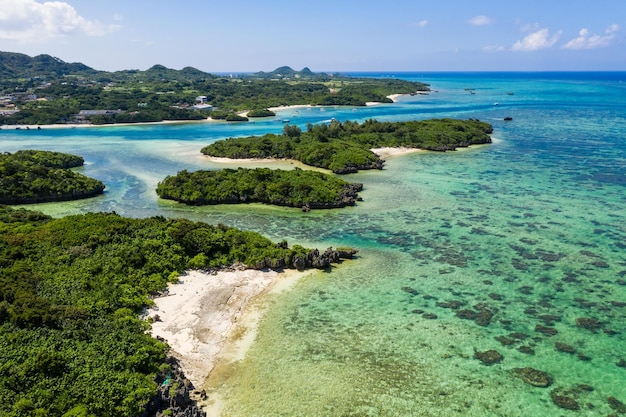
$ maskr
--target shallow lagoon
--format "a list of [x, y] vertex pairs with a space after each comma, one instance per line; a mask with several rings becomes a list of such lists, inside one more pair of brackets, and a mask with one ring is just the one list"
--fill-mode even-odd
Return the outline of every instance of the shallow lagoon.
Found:
[[[259, 231], [273, 239], [317, 247], [351, 245], [360, 249], [360, 258], [300, 282], [289, 291], [273, 296], [256, 341], [244, 361], [222, 371], [212, 385], [224, 395], [224, 416], [451, 416], [516, 416], [565, 414], [549, 398], [553, 388], [578, 399], [581, 408], [577, 415], [610, 415], [609, 396], [626, 403], [626, 370], [616, 363], [626, 356], [626, 169], [626, 92], [621, 74], [396, 74], [430, 83], [436, 92], [426, 96], [403, 97], [398, 103], [360, 108], [301, 108], [284, 111], [279, 117], [301, 125], [337, 119], [364, 120], [371, 117], [389, 121], [441, 117], [477, 118], [493, 123], [495, 143], [450, 153], [420, 153], [390, 158], [384, 171], [358, 173], [346, 179], [365, 183], [364, 202], [353, 208], [309, 213], [257, 205], [190, 208], [158, 200], [153, 190], [160, 179], [181, 169], [218, 169], [224, 165], [209, 162], [198, 153], [201, 146], [223, 137], [280, 131], [284, 125], [278, 117], [247, 124], [216, 123], [30, 131], [0, 131], [0, 148], [5, 151], [29, 148], [58, 150], [83, 155], [88, 163], [82, 171], [107, 183], [106, 195], [90, 200], [35, 206], [52, 215], [105, 210], [136, 217], [156, 215], [178, 216]], [[555, 381], [548, 389], [527, 385], [511, 371], [526, 365], [549, 373]], [[475, 351], [498, 350], [505, 359], [488, 367], [473, 357]]]

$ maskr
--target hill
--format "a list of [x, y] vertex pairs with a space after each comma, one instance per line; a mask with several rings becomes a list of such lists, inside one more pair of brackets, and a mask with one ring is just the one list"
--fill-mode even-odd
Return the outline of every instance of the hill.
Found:
[[[390, 94], [412, 94], [418, 91], [430, 91], [427, 84], [396, 79], [354, 78], [337, 74], [314, 73], [308, 68], [296, 71], [286, 65], [268, 73], [262, 72], [234, 77], [214, 75], [189, 66], [178, 71], [158, 64], [146, 70], [99, 71], [79, 63], [68, 63], [48, 55], [32, 56], [0, 51], [0, 125], [34, 125], [68, 123], [88, 123], [97, 124], [153, 122], [165, 120], [196, 120], [209, 118], [242, 121], [237, 112], [252, 110], [266, 115], [268, 108], [289, 105], [329, 105], [364, 106], [369, 102], [391, 103]], [[198, 108], [198, 103], [211, 105]]]
[[68, 63], [58, 58], [45, 54], [32, 57], [24, 54], [0, 51], [0, 77], [3, 79], [15, 79], [44, 78], [56, 78], [64, 75], [93, 74], [98, 72], [90, 67], [81, 63]]
[[308, 67], [303, 68], [301, 71], [297, 71], [288, 66], [282, 66], [270, 72], [264, 72], [262, 71], [247, 75], [248, 78], [282, 79], [291, 79], [295, 78], [302, 79], [315, 79], [319, 80], [323, 79], [327, 79], [333, 76], [326, 73], [315, 73], [311, 71]]

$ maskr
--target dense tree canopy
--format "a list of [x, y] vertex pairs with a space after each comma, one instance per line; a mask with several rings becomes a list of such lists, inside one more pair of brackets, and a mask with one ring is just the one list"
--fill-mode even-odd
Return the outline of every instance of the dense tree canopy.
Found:
[[69, 200], [90, 197], [102, 193], [105, 187], [102, 182], [72, 171], [68, 168], [83, 166], [83, 157], [56, 152], [28, 150], [15, 152], [14, 154], [6, 153], [0, 154], [0, 204], [19, 204]]
[[266, 168], [246, 169], [240, 168], [236, 170], [228, 169], [217, 171], [203, 171], [189, 172], [185, 170], [164, 179], [158, 186], [156, 192], [161, 198], [170, 199], [192, 205], [219, 204], [229, 204], [259, 202], [283, 206], [315, 208], [332, 208], [354, 205], [357, 197], [356, 192], [362, 188], [362, 184], [350, 184], [334, 176], [314, 171], [305, 171], [297, 168], [293, 170], [274, 170]]
[[35, 416], [58, 417], [67, 416], [129, 417], [138, 416], [157, 391], [156, 374], [168, 373], [165, 359], [167, 345], [147, 335], [148, 324], [138, 316], [151, 303], [150, 296], [161, 291], [185, 269], [216, 267], [238, 263], [257, 268], [272, 267], [315, 266], [315, 253], [296, 245], [290, 249], [285, 242], [275, 244], [256, 233], [180, 219], [151, 218], [131, 219], [104, 213], [79, 215], [53, 219], [40, 213], [0, 206], [0, 415], [10, 417]]
[[[112, 72], [97, 71], [82, 64], [69, 64], [46, 55], [31, 58], [25, 55], [0, 52], [0, 96], [13, 97], [11, 104], [21, 111], [13, 114], [0, 115], [0, 124], [49, 124], [82, 121], [76, 117], [80, 110], [109, 110], [122, 112], [103, 115], [90, 115], [85, 118], [93, 124], [145, 122], [168, 120], [195, 120], [208, 117], [207, 112], [192, 109], [198, 97], [206, 97], [206, 101], [225, 114], [229, 121], [244, 121], [232, 115], [245, 110], [266, 109], [277, 106], [303, 104], [318, 105], [344, 105], [363, 106], [369, 101], [390, 102], [389, 95], [428, 91], [428, 84], [392, 79], [357, 78], [336, 74], [314, 73], [306, 68], [299, 72], [287, 67], [278, 68], [275, 72], [251, 74], [239, 77], [214, 76], [190, 67], [175, 71], [158, 64], [145, 71], [132, 70]], [[258, 115], [270, 115], [267, 110]], [[259, 117], [253, 112], [249, 117]]]
[[363, 169], [382, 168], [382, 160], [369, 149], [383, 147], [408, 147], [439, 151], [451, 150], [475, 144], [490, 143], [491, 124], [476, 120], [436, 119], [420, 121], [398, 122], [381, 122], [371, 119], [361, 124], [349, 121], [344, 122], [334, 121], [328, 124], [309, 125], [304, 133], [297, 126], [285, 125], [282, 135], [268, 134], [260, 137], [254, 136], [221, 140], [203, 148], [201, 152], [207, 155], [237, 159], [246, 158], [284, 158], [298, 160], [308, 165], [329, 169], [337, 173], [348, 173]]

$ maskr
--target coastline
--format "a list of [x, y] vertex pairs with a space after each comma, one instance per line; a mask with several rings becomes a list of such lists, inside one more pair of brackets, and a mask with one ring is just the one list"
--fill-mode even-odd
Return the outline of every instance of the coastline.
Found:
[[425, 150], [417, 148], [401, 147], [383, 147], [381, 148], [375, 148], [369, 149], [374, 153], [381, 158], [387, 158], [397, 156], [404, 155], [421, 152], [426, 152]]
[[[247, 158], [237, 159], [222, 157], [215, 157], [206, 155], [202, 155], [202, 158], [208, 160], [209, 162], [221, 164], [257, 164], [261, 163], [266, 164], [288, 164], [311, 170], [315, 170], [323, 172], [329, 172], [329, 170], [314, 167], [306, 165], [297, 160], [289, 159], [263, 158]], [[386, 158], [420, 152], [427, 152], [424, 150], [419, 148], [399, 147], [383, 147], [369, 149], [374, 153], [381, 158]]]
[[267, 167], [279, 169], [292, 169], [295, 167], [302, 169], [327, 173], [332, 171], [322, 168], [320, 168], [307, 165], [297, 160], [291, 159], [263, 158], [249, 158], [235, 159], [223, 157], [215, 157], [201, 154], [199, 157], [204, 160], [210, 163], [227, 165], [241, 167], [247, 166], [256, 167]]
[[103, 124], [92, 124], [88, 123], [76, 124], [59, 124], [37, 125], [0, 125], [0, 130], [35, 130], [33, 131], [48, 129], [69, 129], [115, 127], [149, 126], [152, 125], [166, 125], [189, 124], [212, 123], [228, 123], [222, 120], [216, 120], [209, 118], [198, 120], [166, 120], [155, 122], [125, 123]]
[[[200, 123], [229, 123], [222, 120], [215, 120], [208, 117], [206, 119], [196, 120], [166, 120], [155, 122], [123, 123], [105, 124], [98, 125], [88, 123], [76, 124], [58, 124], [36, 125], [29, 124], [27, 125], [0, 125], [0, 130], [30, 130], [53, 129], [68, 129], [85, 128], [137, 126], [164, 125], [173, 124]], [[291, 105], [271, 107], [267, 110], [277, 112], [297, 109], [319, 107], [325, 106], [316, 106], [308, 104], [301, 105]], [[408, 94], [394, 94], [387, 96], [395, 103], [401, 97]], [[367, 102], [365, 106], [371, 106], [385, 104], [380, 102]], [[249, 110], [245, 110], [237, 113], [239, 116], [247, 117]]]
[[154, 299], [155, 304], [146, 314], [153, 319], [151, 332], [153, 337], [160, 337], [166, 340], [171, 349], [171, 354], [178, 359], [186, 376], [198, 390], [202, 389], [205, 381], [216, 366], [243, 359], [248, 348], [254, 340], [257, 326], [261, 316], [263, 307], [263, 295], [273, 289], [287, 287], [306, 275], [311, 274], [314, 270], [301, 271], [289, 270], [285, 272], [250, 270], [233, 270], [210, 273], [192, 270], [180, 276], [178, 282], [169, 284], [167, 294]]

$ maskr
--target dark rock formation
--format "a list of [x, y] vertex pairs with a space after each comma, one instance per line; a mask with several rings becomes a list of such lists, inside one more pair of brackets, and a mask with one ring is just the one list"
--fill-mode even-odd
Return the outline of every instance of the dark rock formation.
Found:
[[524, 382], [528, 384], [536, 387], [540, 387], [544, 388], [549, 386], [553, 381], [551, 377], [546, 373], [542, 371], [529, 367], [523, 368], [517, 368], [513, 369], [514, 373], [520, 377]]
[[607, 401], [610, 407], [618, 413], [621, 414], [626, 414], [626, 404], [625, 404], [614, 397], [610, 396]]
[[275, 259], [265, 258], [256, 264], [251, 266], [251, 268], [260, 270], [265, 269], [280, 270], [285, 268], [302, 270], [308, 268], [316, 268], [321, 269], [328, 268], [331, 264], [340, 262], [343, 259], [352, 259], [358, 251], [357, 249], [348, 248], [334, 250], [331, 246], [322, 253], [317, 249], [313, 249], [303, 256], [295, 256], [290, 259], [279, 258]]
[[439, 307], [452, 309], [456, 310], [457, 309], [464, 304], [462, 301], [454, 300], [450, 301], [444, 302], [438, 302], [435, 304]]
[[572, 354], [576, 353], [576, 352], [575, 348], [570, 345], [563, 343], [559, 342], [555, 342], [555, 347], [557, 351], [565, 353]]
[[602, 327], [602, 325], [598, 319], [592, 318], [577, 318], [576, 320], [576, 324], [577, 326], [591, 331], [595, 333], [598, 329]]
[[473, 310], [468, 309], [465, 309], [457, 311], [456, 316], [459, 318], [469, 320], [475, 320], [477, 316], [477, 312]]
[[481, 326], [487, 326], [489, 325], [494, 314], [491, 310], [488, 309], [483, 307], [478, 309], [478, 313], [476, 318], [475, 319], [476, 324], [480, 325]]
[[185, 376], [178, 362], [175, 358], [171, 357], [167, 359], [170, 366], [170, 371], [157, 377], [156, 381], [159, 385], [158, 392], [151, 402], [147, 405], [145, 411], [138, 417], [161, 417], [165, 416], [174, 417], [206, 417], [206, 413], [200, 409], [196, 401], [191, 398], [193, 393], [200, 397], [204, 395], [203, 393], [194, 392], [195, 387]]
[[529, 346], [523, 345], [518, 347], [518, 351], [519, 351], [526, 354], [533, 355], [535, 354], [535, 352], [533, 348]]
[[537, 324], [535, 328], [535, 331], [543, 334], [546, 336], [553, 336], [557, 334], [558, 334], [558, 330], [552, 327], [542, 326], [544, 325]]
[[503, 345], [505, 346], [509, 346], [515, 344], [517, 340], [509, 338], [505, 336], [499, 336], [495, 338], [495, 339]]
[[473, 307], [477, 310], [476, 311], [467, 309], [457, 311], [456, 316], [462, 319], [473, 320], [479, 325], [482, 326], [487, 326], [489, 325], [494, 314], [491, 310], [487, 309], [483, 304], [479, 304]]
[[575, 411], [580, 409], [580, 406], [577, 400], [569, 395], [561, 394], [559, 389], [554, 389], [550, 394], [551, 399], [554, 404], [561, 408]]
[[483, 352], [475, 351], [474, 358], [479, 360], [485, 365], [489, 366], [494, 364], [499, 363], [504, 359], [503, 355], [495, 350], [488, 350]]
[[419, 293], [418, 291], [410, 287], [406, 286], [401, 288], [402, 290], [403, 291], [410, 294], [414, 296], [418, 295]]
[[308, 267], [317, 268], [328, 268], [332, 263], [336, 263], [340, 261], [340, 259], [350, 259], [359, 251], [355, 249], [334, 250], [333, 248], [329, 247], [322, 254], [316, 249], [312, 250], [303, 258], [299, 258], [297, 257], [293, 259], [292, 264], [295, 268], [298, 265], [303, 265], [304, 268]]
[[540, 315], [539, 314], [538, 319], [542, 320], [546, 326], [553, 326], [555, 321], [556, 322], [560, 322], [562, 317], [555, 315], [543, 314], [545, 315]]

